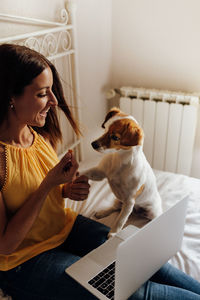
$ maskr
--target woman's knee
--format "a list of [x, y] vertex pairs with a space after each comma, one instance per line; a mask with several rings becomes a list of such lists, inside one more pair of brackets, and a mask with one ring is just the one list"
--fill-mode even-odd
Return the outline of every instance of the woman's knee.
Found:
[[107, 240], [107, 236], [110, 229], [110, 228], [103, 224], [94, 220], [85, 217], [81, 215], [79, 215], [68, 238], [66, 240], [63, 246], [64, 246], [66, 250], [71, 252], [80, 256], [83, 256], [88, 253], [102, 244]]

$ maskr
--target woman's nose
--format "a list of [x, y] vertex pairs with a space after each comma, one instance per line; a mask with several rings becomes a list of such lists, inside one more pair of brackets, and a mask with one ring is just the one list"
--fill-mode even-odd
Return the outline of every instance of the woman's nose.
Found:
[[50, 91], [49, 96], [49, 100], [51, 105], [53, 106], [57, 106], [58, 104], [57, 98], [56, 97], [53, 92], [54, 91]]

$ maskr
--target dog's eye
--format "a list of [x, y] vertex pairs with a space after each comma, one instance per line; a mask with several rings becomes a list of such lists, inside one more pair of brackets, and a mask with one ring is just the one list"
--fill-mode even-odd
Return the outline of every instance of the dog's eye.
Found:
[[110, 136], [111, 139], [115, 141], [117, 141], [121, 139], [117, 136], [113, 134], [113, 135]]

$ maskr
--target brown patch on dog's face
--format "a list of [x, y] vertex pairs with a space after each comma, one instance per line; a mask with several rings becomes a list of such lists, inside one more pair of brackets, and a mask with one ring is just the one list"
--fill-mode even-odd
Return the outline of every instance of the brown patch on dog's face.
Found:
[[115, 150], [123, 149], [128, 150], [130, 147], [138, 145], [142, 145], [143, 137], [143, 131], [136, 122], [135, 122], [131, 119], [119, 119], [121, 120], [117, 120], [110, 125], [108, 131], [101, 137], [97, 140], [92, 143], [93, 148], [98, 151], [102, 151], [108, 149], [117, 149]]

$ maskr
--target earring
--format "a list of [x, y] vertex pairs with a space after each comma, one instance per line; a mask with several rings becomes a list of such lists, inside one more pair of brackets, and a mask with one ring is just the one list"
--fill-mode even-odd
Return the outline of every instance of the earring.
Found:
[[14, 106], [11, 102], [10, 107], [12, 110], [14, 107]]

